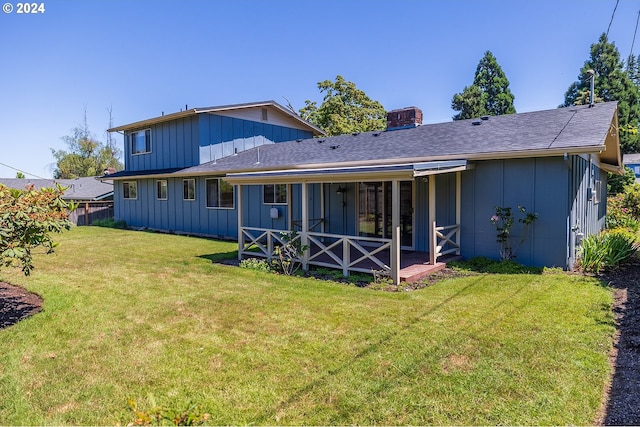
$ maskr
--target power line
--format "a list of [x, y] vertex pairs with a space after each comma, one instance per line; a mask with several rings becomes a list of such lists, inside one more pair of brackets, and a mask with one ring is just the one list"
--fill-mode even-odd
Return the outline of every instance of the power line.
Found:
[[54, 181], [53, 179], [49, 178], [44, 178], [37, 175], [26, 172], [8, 165], [4, 163], [0, 162], [0, 165], [4, 166], [8, 168], [24, 174], [24, 175], [28, 175], [36, 178], [41, 179], [47, 180]]
[[633, 53], [633, 49], [635, 41], [637, 31], [638, 27], [638, 23], [640, 20], [640, 11], [639, 9], [635, 28], [634, 32], [633, 41], [632, 39], [631, 49], [629, 57], [631, 57]]
[[613, 11], [611, 18], [606, 34], [607, 38], [608, 38], [609, 31], [614, 18], [615, 13], [618, 6], [619, 0], [616, 0], [616, 4]]

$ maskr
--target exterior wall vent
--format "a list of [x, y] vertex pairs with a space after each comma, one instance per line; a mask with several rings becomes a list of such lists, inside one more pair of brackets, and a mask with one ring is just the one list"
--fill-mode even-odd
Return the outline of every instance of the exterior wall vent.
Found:
[[262, 108], [261, 111], [262, 117], [262, 121], [268, 121], [268, 112], [267, 108]]

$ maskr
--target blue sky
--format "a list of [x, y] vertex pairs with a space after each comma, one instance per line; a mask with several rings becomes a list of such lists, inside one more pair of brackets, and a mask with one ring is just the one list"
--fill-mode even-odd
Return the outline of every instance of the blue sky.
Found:
[[[509, 79], [517, 112], [557, 108], [588, 56], [590, 47], [608, 27], [617, 0], [395, 0], [160, 0], [45, 0], [43, 14], [16, 14], [17, 0], [0, 0], [13, 6], [13, 13], [0, 13], [0, 177], [15, 177], [16, 169], [40, 177], [50, 178], [54, 160], [50, 149], [67, 149], [61, 138], [82, 122], [85, 108], [90, 130], [101, 142], [106, 139], [108, 108], [112, 108], [115, 126], [189, 108], [270, 100], [286, 105], [285, 97], [298, 110], [306, 99], [322, 101], [316, 83], [342, 74], [388, 110], [416, 105], [423, 110], [425, 123], [449, 122], [454, 113], [450, 107], [453, 95], [472, 83], [477, 64], [488, 49], [493, 53]], [[625, 59], [631, 51], [640, 0], [620, 0], [608, 35]], [[632, 51], [640, 54], [640, 35]]]

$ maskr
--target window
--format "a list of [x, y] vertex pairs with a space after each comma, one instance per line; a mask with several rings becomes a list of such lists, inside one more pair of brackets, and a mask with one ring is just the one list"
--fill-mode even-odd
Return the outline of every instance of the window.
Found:
[[184, 179], [183, 182], [183, 199], [186, 200], [195, 200], [195, 179]]
[[123, 184], [123, 198], [126, 199], [137, 199], [137, 182], [135, 181], [124, 181]]
[[147, 153], [151, 152], [151, 133], [150, 129], [146, 129], [130, 133], [129, 137], [131, 145], [131, 152], [133, 155]]
[[156, 183], [156, 187], [157, 199], [160, 200], [167, 200], [167, 180], [157, 180]]
[[207, 195], [206, 206], [210, 208], [227, 208], [234, 209], [234, 186], [221, 178], [206, 179], [206, 193]]
[[287, 204], [287, 184], [270, 184], [263, 186], [263, 196], [264, 204]]

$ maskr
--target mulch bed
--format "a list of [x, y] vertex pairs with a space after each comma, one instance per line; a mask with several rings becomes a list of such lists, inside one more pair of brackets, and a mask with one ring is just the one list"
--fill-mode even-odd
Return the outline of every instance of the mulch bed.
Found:
[[614, 292], [614, 311], [617, 327], [613, 350], [610, 356], [610, 360], [614, 370], [614, 374], [609, 388], [606, 395], [606, 399], [598, 425], [640, 425], [640, 258], [636, 256], [629, 261], [613, 270], [601, 275], [599, 279], [613, 288]]
[[[596, 425], [640, 425], [640, 258], [636, 257], [615, 270], [602, 274], [597, 278], [614, 289], [614, 310], [616, 322], [618, 326], [610, 361], [614, 369], [614, 375], [605, 395], [604, 404]], [[42, 310], [42, 299], [37, 295], [15, 286], [0, 281], [0, 329], [8, 327], [29, 316]], [[442, 272], [439, 279], [448, 276], [447, 272]]]
[[41, 297], [33, 293], [31, 293], [20, 287], [8, 284], [0, 281], [0, 329], [8, 327], [29, 316], [30, 316], [42, 310], [42, 301]]

